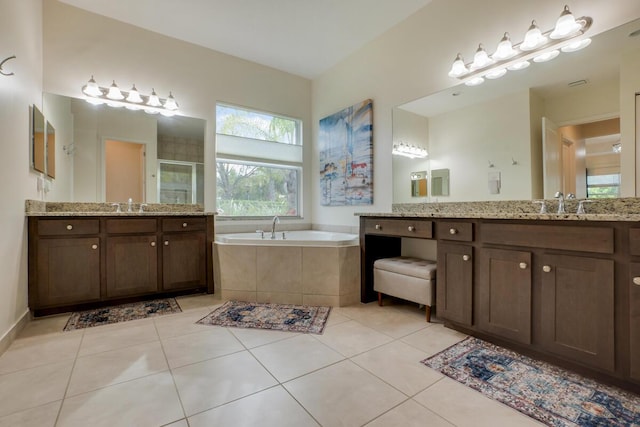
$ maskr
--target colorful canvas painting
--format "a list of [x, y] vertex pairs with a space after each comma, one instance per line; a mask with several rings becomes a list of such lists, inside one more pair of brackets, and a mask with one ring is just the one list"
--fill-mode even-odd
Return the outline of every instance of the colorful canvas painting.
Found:
[[369, 205], [373, 203], [373, 105], [372, 100], [366, 100], [320, 120], [319, 127], [319, 145], [321, 200], [322, 206]]

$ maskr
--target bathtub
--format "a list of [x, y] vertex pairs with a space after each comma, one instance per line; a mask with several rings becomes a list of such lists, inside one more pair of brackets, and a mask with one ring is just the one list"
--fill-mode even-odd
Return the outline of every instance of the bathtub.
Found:
[[358, 235], [310, 230], [286, 231], [284, 240], [281, 231], [276, 233], [277, 239], [270, 239], [271, 233], [266, 231], [262, 240], [260, 233], [218, 234], [215, 241], [215, 254], [217, 266], [216, 279], [216, 286], [220, 291], [222, 298], [269, 303], [339, 306], [355, 304], [360, 300], [360, 252]]
[[251, 245], [265, 245], [270, 246], [274, 245], [291, 246], [350, 246], [359, 244], [359, 236], [355, 234], [339, 233], [314, 230], [298, 230], [296, 231], [285, 231], [283, 236], [283, 231], [276, 231], [276, 239], [271, 239], [271, 231], [264, 231], [263, 235], [257, 232], [249, 233], [222, 234], [216, 235], [216, 241], [221, 243]]

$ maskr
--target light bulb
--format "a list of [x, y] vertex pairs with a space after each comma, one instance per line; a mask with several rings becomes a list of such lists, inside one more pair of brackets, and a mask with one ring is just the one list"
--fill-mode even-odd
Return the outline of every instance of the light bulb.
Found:
[[489, 66], [494, 61], [489, 57], [482, 44], [479, 44], [478, 48], [474, 56], [474, 60], [471, 66], [471, 70], [475, 70]]
[[154, 89], [152, 89], [152, 92], [147, 102], [147, 105], [154, 107], [158, 107], [161, 106], [161, 103]]
[[559, 55], [560, 51], [556, 50], [552, 50], [544, 53], [533, 58], [533, 62], [540, 63], [549, 61], [555, 58]]
[[103, 94], [98, 85], [94, 79], [93, 74], [88, 82], [84, 87], [82, 91], [87, 95], [95, 97], [102, 96]]
[[516, 63], [506, 68], [511, 71], [515, 71], [522, 70], [530, 66], [530, 62], [525, 60]]
[[489, 72], [485, 74], [485, 77], [489, 79], [497, 79], [503, 76], [507, 73], [507, 69], [503, 68], [499, 68], [501, 69], [496, 69]]
[[582, 25], [577, 22], [574, 17], [572, 13], [570, 12], [569, 7], [565, 5], [564, 9], [557, 21], [554, 30], [548, 35], [552, 39], [561, 39], [575, 34], [582, 29]]
[[573, 42], [561, 48], [561, 51], [566, 53], [575, 52], [584, 48], [590, 45], [591, 44], [591, 40], [590, 38], [586, 38], [578, 41]]
[[504, 60], [512, 57], [516, 55], [517, 51], [514, 49], [510, 40], [509, 33], [505, 32], [503, 37], [499, 43], [495, 52], [492, 56], [492, 59], [498, 61]]
[[178, 105], [175, 100], [171, 92], [170, 93], [166, 100], [164, 105], [165, 109], [172, 111], [174, 111], [178, 109]]
[[481, 77], [475, 77], [465, 82], [465, 85], [470, 86], [476, 86], [482, 84], [484, 81], [485, 80]]
[[533, 50], [545, 44], [547, 41], [546, 37], [544, 36], [534, 20], [525, 35], [524, 41], [519, 45], [519, 49], [523, 51], [528, 51]]
[[457, 78], [462, 76], [468, 73], [469, 71], [465, 64], [463, 59], [460, 53], [458, 53], [452, 65], [452, 67], [448, 74], [450, 77]]
[[107, 94], [107, 98], [114, 100], [121, 100], [125, 98], [122, 94], [122, 93], [116, 84], [114, 80], [111, 86], [110, 86]]
[[137, 89], [134, 84], [130, 91], [129, 92], [126, 101], [133, 103], [142, 103], [143, 101]]

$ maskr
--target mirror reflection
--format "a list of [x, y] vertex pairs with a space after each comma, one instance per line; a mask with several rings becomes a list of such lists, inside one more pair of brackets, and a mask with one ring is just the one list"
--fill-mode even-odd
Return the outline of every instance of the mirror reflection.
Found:
[[411, 179], [411, 197], [425, 197], [428, 195], [427, 188], [427, 171], [420, 171], [418, 172], [412, 172], [410, 177]]
[[[620, 98], [622, 88], [639, 86], [640, 77], [636, 71], [640, 40], [628, 35], [640, 27], [640, 19], [593, 37], [592, 45], [582, 51], [563, 55], [546, 64], [535, 64], [520, 73], [513, 72], [500, 79], [475, 87], [460, 85], [396, 107], [393, 111], [393, 142], [402, 141], [425, 148], [429, 154], [427, 160], [409, 159], [393, 156], [394, 203], [425, 202], [405, 196], [401, 186], [408, 186], [406, 171], [449, 169], [451, 176], [449, 194], [436, 197], [432, 190], [426, 201], [467, 201], [551, 198], [558, 191], [575, 194], [577, 198], [596, 197], [619, 197], [621, 180], [636, 178], [623, 176], [620, 171], [620, 150], [625, 150], [621, 138], [621, 109]], [[500, 173], [500, 191], [491, 193], [487, 185], [488, 172]], [[397, 180], [405, 183], [396, 185]]]
[[31, 107], [31, 140], [32, 162], [32, 167], [37, 171], [44, 173], [45, 171], [45, 122], [44, 115], [35, 105]]
[[67, 143], [74, 148], [68, 151], [73, 157], [73, 202], [125, 202], [131, 199], [135, 203], [159, 203], [204, 204], [204, 146], [205, 120], [181, 116], [167, 117], [119, 108], [111, 108], [105, 105], [91, 105], [84, 100], [46, 93], [44, 101], [45, 106], [56, 111], [46, 112], [49, 116], [68, 121], [73, 129], [73, 141]]

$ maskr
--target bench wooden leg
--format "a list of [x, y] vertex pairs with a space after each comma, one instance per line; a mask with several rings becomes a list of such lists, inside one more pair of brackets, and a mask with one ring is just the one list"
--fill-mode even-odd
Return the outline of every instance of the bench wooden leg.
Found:
[[430, 322], [431, 314], [431, 307], [427, 305], [426, 307], [425, 305], [426, 311], [426, 321], [429, 322]]
[[380, 292], [378, 292], [378, 304], [379, 306], [383, 306], [382, 299], [383, 294]]

